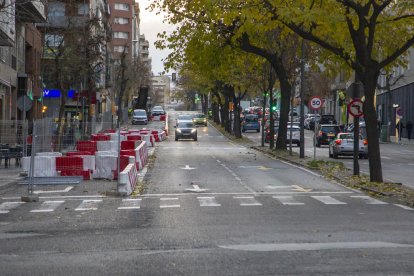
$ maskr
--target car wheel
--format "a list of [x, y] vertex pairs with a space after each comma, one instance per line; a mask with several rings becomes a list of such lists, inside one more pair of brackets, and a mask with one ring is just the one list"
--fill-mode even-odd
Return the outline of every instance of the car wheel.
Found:
[[331, 152], [331, 149], [329, 147], [329, 157], [332, 158], [333, 156]]
[[196, 138], [195, 136], [194, 141], [197, 141], [197, 137]]
[[257, 132], [260, 132], [260, 129], [257, 129]]
[[333, 155], [334, 160], [335, 159], [338, 159], [338, 155], [334, 150]]
[[245, 129], [242, 129], [243, 134], [245, 131]]

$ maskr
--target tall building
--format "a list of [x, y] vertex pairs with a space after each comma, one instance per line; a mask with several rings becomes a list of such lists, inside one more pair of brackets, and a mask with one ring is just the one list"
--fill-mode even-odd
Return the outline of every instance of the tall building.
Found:
[[[39, 106], [41, 103], [36, 100], [41, 98], [40, 62], [41, 48], [41, 36], [34, 26], [35, 23], [41, 23], [46, 21], [45, 8], [45, 1], [9, 0], [4, 0], [4, 6], [0, 11], [0, 121], [12, 120], [16, 120], [35, 117], [39, 115]], [[22, 105], [23, 96], [28, 94], [31, 100]]]
[[113, 58], [115, 64], [119, 64], [121, 55], [125, 51], [127, 54], [127, 59], [130, 60], [132, 59], [133, 47], [133, 38], [134, 4], [134, 0], [109, 0], [110, 9], [111, 11], [110, 16], [110, 20], [112, 28], [112, 38], [110, 46], [113, 54], [112, 58]]

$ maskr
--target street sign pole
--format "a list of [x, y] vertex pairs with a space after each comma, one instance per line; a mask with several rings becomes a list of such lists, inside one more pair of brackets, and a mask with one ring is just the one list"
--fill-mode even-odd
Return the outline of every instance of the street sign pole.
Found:
[[[321, 98], [317, 96], [314, 96], [310, 99], [309, 104], [309, 108], [315, 111], [320, 109], [322, 106], [322, 105], [323, 102]], [[313, 142], [314, 152], [314, 160], [316, 160], [316, 132], [318, 129], [318, 124], [316, 120], [315, 119], [314, 132]]]

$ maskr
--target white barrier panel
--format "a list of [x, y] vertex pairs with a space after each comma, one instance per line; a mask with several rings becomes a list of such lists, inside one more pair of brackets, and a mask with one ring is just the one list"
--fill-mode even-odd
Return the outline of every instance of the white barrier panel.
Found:
[[117, 152], [118, 150], [118, 141], [112, 140], [110, 141], [97, 141], [97, 150], [100, 151], [113, 151]]
[[35, 156], [52, 156], [56, 157], [58, 156], [62, 156], [62, 153], [58, 152], [40, 152], [35, 154], [37, 155]]
[[83, 169], [84, 171], [89, 170], [93, 171], [94, 169], [95, 171], [95, 156], [91, 155], [81, 155], [81, 156], [83, 159]]
[[130, 195], [135, 189], [135, 187], [137, 183], [138, 177], [138, 173], [135, 164], [128, 164], [126, 168], [120, 173], [120, 180], [119, 178], [120, 185], [118, 185], [118, 192], [123, 195]]
[[[58, 174], [56, 170], [56, 156], [35, 156], [34, 159], [34, 177], [47, 177], [58, 176]], [[31, 158], [32, 157], [28, 156], [22, 158], [22, 170], [28, 173], [30, 172], [30, 162]]]
[[97, 154], [95, 157], [95, 169], [93, 172], [93, 178], [114, 179], [114, 175], [113, 172], [117, 169], [118, 157], [117, 155], [103, 154]]
[[[118, 139], [118, 133], [109, 133], [111, 141], [117, 141]], [[119, 136], [121, 141], [124, 141], [126, 139], [122, 131], [121, 130], [121, 135]], [[124, 134], [129, 134], [127, 133], [126, 133]]]

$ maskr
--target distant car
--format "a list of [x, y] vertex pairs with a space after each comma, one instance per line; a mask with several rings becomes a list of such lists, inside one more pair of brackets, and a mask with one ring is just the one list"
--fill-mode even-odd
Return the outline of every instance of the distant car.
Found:
[[206, 114], [200, 113], [198, 113], [194, 115], [192, 120], [194, 123], [194, 124], [198, 125], [202, 125], [207, 126], [207, 119], [205, 115]]
[[330, 142], [335, 139], [336, 135], [341, 132], [340, 127], [339, 125], [329, 124], [318, 125], [316, 136], [316, 146], [319, 147], [324, 144], [328, 146]]
[[[339, 155], [346, 156], [352, 156], [354, 152], [354, 137], [353, 133], [338, 133], [336, 137], [329, 145], [329, 157], [338, 158]], [[359, 139], [359, 158], [368, 158], [368, 146], [367, 140], [360, 136]]]
[[151, 116], [154, 116], [165, 115], [165, 111], [163, 107], [161, 106], [154, 106], [151, 110]]
[[192, 139], [195, 141], [197, 141], [197, 126], [191, 121], [180, 121], [175, 127], [175, 141], [177, 141], [180, 139]]
[[331, 115], [327, 114], [325, 115], [321, 115], [320, 117], [319, 124], [337, 124], [337, 122], [334, 116], [335, 115]]
[[318, 123], [319, 125], [320, 117], [313, 117], [309, 120], [308, 124], [309, 130], [315, 130], [315, 127]]
[[188, 122], [188, 121], [192, 122], [193, 116], [194, 115], [186, 114], [182, 114], [178, 115], [178, 116], [176, 120], [176, 125], [181, 122]]
[[[310, 124], [311, 121], [315, 118], [320, 118], [320, 115], [318, 114], [309, 114], [305, 115], [304, 123], [304, 127], [305, 129], [309, 129], [309, 130], [311, 129]], [[313, 125], [314, 127], [314, 124]]]
[[147, 112], [143, 109], [135, 109], [133, 112], [132, 120], [132, 124], [148, 124], [148, 119]]
[[[267, 124], [266, 128], [265, 126], [265, 141], [263, 142], [268, 143], [270, 142], [270, 124]], [[279, 126], [279, 122], [275, 122], [274, 125], [274, 138], [276, 141]]]
[[259, 119], [258, 115], [252, 114], [248, 114], [243, 118], [242, 125], [242, 132], [245, 132], [249, 130], [253, 130], [257, 132], [260, 132], [260, 126]]

